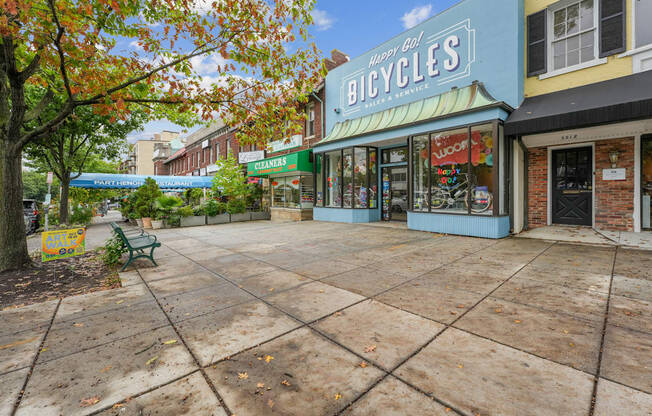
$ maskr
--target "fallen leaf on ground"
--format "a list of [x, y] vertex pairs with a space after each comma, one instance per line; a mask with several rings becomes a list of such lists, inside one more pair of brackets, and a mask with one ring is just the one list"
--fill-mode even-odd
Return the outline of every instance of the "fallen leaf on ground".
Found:
[[169, 345], [174, 344], [178, 341], [175, 339], [171, 339], [173, 340], [169, 340], [162, 343], [165, 345]]
[[99, 402], [100, 400], [101, 399], [97, 396], [92, 397], [80, 400], [80, 407], [88, 407], [93, 405]]
[[466, 306], [462, 304], [458, 304], [456, 307], [460, 309], [464, 309], [465, 307]]
[[46, 348], [42, 348], [40, 352], [44, 352], [48, 350], [48, 347], [44, 347]]
[[514, 319], [514, 323], [518, 323], [517, 324], [521, 323], [521, 320], [516, 319], [515, 321]]
[[463, 364], [458, 364], [458, 368], [461, 368], [459, 369], [463, 368]]
[[121, 304], [125, 301], [123, 300], [118, 300], [120, 301], [116, 301], [116, 304]]
[[153, 363], [158, 359], [158, 356], [155, 356], [151, 358], [144, 364], [147, 366], [148, 366]]
[[258, 383], [257, 384], [257, 388], [264, 388], [264, 383], [260, 382]]
[[342, 396], [340, 393], [336, 393], [338, 394], [335, 394], [334, 398], [336, 399], [334, 400], [339, 400]]
[[123, 403], [117, 403], [113, 405], [112, 408], [114, 408], [114, 409], [123, 407], [126, 405]]
[[291, 382], [290, 384], [287, 380], [284, 379], [281, 383], [282, 384], [289, 387], [290, 385], [291, 387]]
[[502, 313], [502, 309], [500, 308], [496, 308], [494, 311], [497, 313]]
[[567, 330], [563, 330], [564, 333], [567, 334], [570, 332]]
[[17, 341], [13, 343], [2, 345], [0, 345], [0, 350], [6, 349], [25, 344], [36, 340], [39, 337], [36, 337], [27, 339]]
[[265, 359], [266, 363], [270, 363], [274, 358], [273, 356], [267, 355], [266, 355], [264, 359]]
[[269, 404], [267, 405], [271, 408], [273, 408], [274, 404], [274, 401], [271, 399], [269, 399], [267, 404]]
[[99, 371], [101, 372], [99, 373], [103, 373], [108, 371], [113, 367], [111, 366], [107, 366]]
[[242, 372], [244, 373], [238, 373], [239, 380], [240, 379], [247, 379], [248, 377], [248, 376], [247, 372]]
[[85, 325], [82, 323], [74, 323], [73, 326], [76, 327], [82, 327]]
[[363, 361], [358, 365], [362, 368], [366, 368], [367, 367], [367, 363]]
[[368, 353], [373, 352], [377, 349], [376, 345], [370, 345], [372, 346], [367, 346], [364, 350], [364, 352]]

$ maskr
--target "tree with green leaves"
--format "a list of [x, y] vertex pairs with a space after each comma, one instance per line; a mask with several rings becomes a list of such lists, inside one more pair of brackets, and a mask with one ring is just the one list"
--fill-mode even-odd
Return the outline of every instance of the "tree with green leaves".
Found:
[[[127, 135], [132, 131], [141, 129], [146, 119], [145, 113], [141, 111], [136, 111], [129, 114], [125, 120], [112, 121], [110, 115], [97, 114], [91, 107], [78, 107], [63, 123], [61, 127], [50, 135], [34, 141], [28, 144], [25, 151], [29, 166], [42, 172], [51, 171], [59, 179], [61, 187], [59, 219], [61, 224], [67, 224], [69, 212], [69, 188], [71, 180], [75, 179], [85, 172], [97, 172], [88, 166], [91, 160], [97, 160], [115, 161], [125, 152], [127, 144]], [[53, 105], [51, 109], [55, 111]]]
[[229, 199], [245, 199], [247, 194], [248, 189], [245, 176], [240, 166], [238, 161], [230, 151], [226, 158], [216, 160], [217, 169], [212, 180], [212, 190], [214, 194], [226, 196]]
[[[311, 11], [316, 0], [218, 0], [205, 7], [205, 2], [189, 0], [1, 0], [0, 27], [0, 189], [0, 271], [24, 267], [29, 263], [22, 216], [22, 152], [28, 144], [52, 136], [79, 107], [92, 107], [95, 112], [122, 120], [138, 107], [158, 117], [189, 123], [219, 117], [228, 125], [239, 126], [239, 142], [264, 143], [274, 134], [274, 127], [290, 122], [291, 130], [300, 131], [304, 115], [285, 103], [305, 99], [317, 85], [325, 70], [316, 47], [308, 41], [308, 30], [312, 22]], [[46, 117], [44, 111], [55, 96], [63, 96], [64, 100], [58, 112]], [[201, 62], [207, 58], [215, 72], [210, 79], [202, 77]], [[42, 87], [42, 94], [29, 98], [25, 92], [29, 86]], [[125, 50], [127, 44], [135, 44], [139, 49]], [[287, 47], [298, 38], [304, 43]]]

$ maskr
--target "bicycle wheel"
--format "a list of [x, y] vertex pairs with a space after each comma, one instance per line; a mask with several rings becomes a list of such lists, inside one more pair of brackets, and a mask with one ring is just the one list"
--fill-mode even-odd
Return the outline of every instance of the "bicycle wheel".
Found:
[[[471, 212], [476, 213], [481, 213], [489, 210], [492, 206], [493, 197], [491, 193], [487, 193], [487, 194], [482, 196], [482, 198], [471, 198]], [[474, 194], [475, 196], [475, 191]]]
[[450, 196], [448, 192], [444, 191], [441, 189], [437, 189], [432, 192], [431, 199], [431, 209], [439, 209], [443, 208], [447, 203], [448, 205], [448, 200]]

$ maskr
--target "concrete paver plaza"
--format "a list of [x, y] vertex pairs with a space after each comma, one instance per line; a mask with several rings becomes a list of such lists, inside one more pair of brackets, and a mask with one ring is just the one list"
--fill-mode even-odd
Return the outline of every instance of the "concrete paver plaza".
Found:
[[157, 252], [158, 268], [143, 260], [121, 275], [124, 287], [0, 312], [0, 415], [268, 415], [586, 415], [652, 415], [652, 253], [643, 251], [527, 239], [490, 240], [431, 234], [402, 229], [318, 222], [272, 223], [267, 221], [157, 231], [162, 246]]

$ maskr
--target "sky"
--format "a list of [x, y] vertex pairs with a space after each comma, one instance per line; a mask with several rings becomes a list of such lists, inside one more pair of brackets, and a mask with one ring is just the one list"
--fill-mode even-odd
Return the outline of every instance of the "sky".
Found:
[[[356, 57], [436, 14], [440, 13], [461, 0], [435, 0], [429, 1], [403, 0], [318, 0], [313, 15], [314, 25], [311, 29], [312, 40], [322, 52], [324, 57], [329, 57], [332, 50], [337, 49], [347, 54], [352, 58]], [[134, 132], [129, 138], [130, 143], [137, 140], [151, 138], [153, 134], [163, 130], [178, 131], [185, 135], [183, 128], [175, 125], [166, 120], [159, 120], [148, 123], [141, 132]], [[200, 62], [205, 66], [208, 76], [211, 62]], [[198, 126], [189, 131], [198, 130]]]

